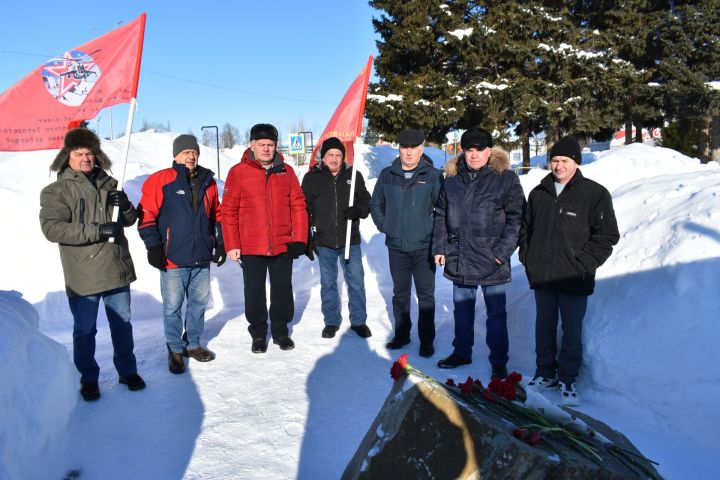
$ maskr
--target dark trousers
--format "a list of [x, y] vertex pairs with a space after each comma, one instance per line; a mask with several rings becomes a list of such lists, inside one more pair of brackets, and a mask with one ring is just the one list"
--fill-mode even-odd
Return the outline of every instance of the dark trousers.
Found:
[[429, 254], [428, 249], [406, 252], [394, 249], [388, 249], [390, 271], [393, 282], [393, 312], [395, 323], [395, 338], [402, 341], [409, 340], [412, 323], [410, 317], [411, 286], [414, 280], [416, 293], [418, 300], [418, 334], [421, 344], [433, 344], [435, 336], [435, 300], [434, 296], [436, 267]]
[[[539, 290], [535, 290], [536, 312], [536, 326], [535, 330], [536, 348], [536, 375], [548, 378], [554, 378], [557, 372], [558, 379], [567, 384], [573, 383], [577, 377], [582, 361], [582, 322], [586, 312], [588, 296], [563, 294]], [[562, 337], [559, 355], [557, 353], [557, 327], [559, 318], [562, 318]]]
[[100, 302], [102, 298], [108, 320], [114, 352], [113, 361], [119, 376], [126, 376], [136, 372], [136, 359], [133, 352], [134, 346], [132, 328], [130, 321], [131, 311], [130, 286], [120, 288], [91, 295], [68, 297], [69, 306], [74, 319], [73, 332], [73, 356], [75, 365], [81, 376], [81, 382], [97, 381], [99, 376], [99, 367], [94, 358], [96, 344], [95, 340], [97, 317]]
[[[266, 338], [268, 327], [268, 314], [269, 312], [271, 335], [275, 339], [288, 335], [288, 325], [292, 320], [294, 313], [294, 303], [292, 285], [292, 259], [288, 254], [284, 253], [279, 255], [268, 257], [264, 256], [242, 255], [245, 304], [246, 317], [249, 323], [248, 330], [253, 338]], [[266, 279], [269, 273], [270, 283], [270, 308], [268, 313], [266, 292]]]

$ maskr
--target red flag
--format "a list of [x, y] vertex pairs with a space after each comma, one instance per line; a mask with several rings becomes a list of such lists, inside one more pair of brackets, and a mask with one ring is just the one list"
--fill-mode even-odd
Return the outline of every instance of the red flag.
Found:
[[337, 137], [342, 141], [346, 148], [345, 160], [350, 166], [353, 162], [354, 154], [353, 145], [354, 139], [361, 134], [369, 77], [372, 65], [372, 56], [370, 56], [366, 65], [350, 86], [328, 123], [312, 153], [309, 168], [312, 169], [316, 163], [316, 155], [323, 141], [331, 137]]
[[102, 108], [130, 101], [137, 93], [146, 17], [145, 12], [132, 22], [50, 60], [0, 95], [0, 151], [24, 151], [57, 148], [62, 146], [65, 133], [70, 128], [95, 117]]

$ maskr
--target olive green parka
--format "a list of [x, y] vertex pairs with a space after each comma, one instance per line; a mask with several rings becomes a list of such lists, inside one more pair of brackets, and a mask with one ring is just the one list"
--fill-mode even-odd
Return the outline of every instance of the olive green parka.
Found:
[[[57, 175], [57, 180], [43, 189], [40, 196], [41, 209], [39, 217], [42, 230], [46, 238], [51, 242], [58, 243], [68, 296], [87, 296], [126, 286], [137, 279], [125, 236], [109, 241], [100, 239], [99, 225], [112, 221], [112, 206], [107, 205], [107, 192], [117, 189], [117, 181], [97, 166], [89, 176], [65, 166]], [[138, 217], [132, 203], [128, 210], [120, 213], [118, 220], [125, 227], [133, 225]]]

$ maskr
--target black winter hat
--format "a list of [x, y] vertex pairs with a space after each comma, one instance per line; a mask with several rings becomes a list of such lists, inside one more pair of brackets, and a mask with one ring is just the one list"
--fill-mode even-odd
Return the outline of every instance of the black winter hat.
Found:
[[407, 147], [415, 147], [421, 145], [425, 140], [425, 136], [421, 131], [414, 129], [405, 129], [399, 133], [397, 138], [397, 142], [400, 146]]
[[480, 150], [483, 150], [488, 147], [493, 147], [492, 135], [487, 130], [480, 128], [473, 128], [464, 132], [461, 138], [461, 147], [463, 151], [474, 147]]
[[95, 155], [95, 163], [101, 169], [106, 170], [111, 167], [111, 162], [109, 158], [101, 149], [101, 145], [100, 140], [95, 133], [86, 128], [77, 128], [68, 131], [65, 135], [63, 148], [59, 152], [50, 167], [50, 171], [59, 171], [67, 167], [70, 152], [79, 148], [86, 148], [92, 151]]
[[338, 149], [341, 151], [343, 159], [344, 160], [346, 152], [344, 144], [336, 137], [330, 137], [324, 141], [321, 147], [320, 153], [321, 158], [323, 158], [328, 150], [333, 149]]
[[251, 141], [262, 139], [268, 139], [273, 140], [276, 144], [278, 140], [278, 131], [273, 125], [261, 123], [255, 125], [251, 128], [250, 137]]
[[175, 139], [173, 143], [173, 158], [177, 156], [180, 153], [185, 150], [196, 150], [199, 155], [200, 149], [196, 137], [192, 135], [188, 134], [182, 134]]
[[550, 159], [557, 156], [563, 156], [571, 158], [579, 165], [582, 163], [582, 157], [581, 148], [576, 138], [573, 135], [569, 135], [562, 138], [556, 143], [553, 146], [548, 157]]

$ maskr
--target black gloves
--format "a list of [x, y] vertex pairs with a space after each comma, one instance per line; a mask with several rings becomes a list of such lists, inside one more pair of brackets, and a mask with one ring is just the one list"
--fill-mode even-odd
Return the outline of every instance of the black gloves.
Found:
[[108, 192], [107, 197], [107, 204], [118, 207], [120, 212], [125, 212], [129, 210], [131, 206], [131, 204], [125, 192], [121, 190], [113, 190]]
[[290, 242], [286, 244], [288, 251], [288, 253], [292, 259], [296, 259], [300, 256], [306, 254], [306, 250], [307, 248], [305, 242]]
[[167, 262], [162, 246], [158, 244], [158, 246], [150, 248], [147, 253], [148, 261], [150, 265], [157, 269], [162, 271], [166, 271]]
[[314, 236], [311, 235], [309, 238], [305, 253], [305, 254], [309, 259], [309, 260], [313, 261], [315, 257], [314, 252], [316, 248], [316, 244]]
[[357, 220], [361, 218], [362, 214], [360, 207], [356, 205], [348, 207], [343, 210], [344, 218], [351, 220]]
[[99, 224], [99, 234], [100, 240], [106, 240], [109, 238], [117, 238], [123, 236], [123, 229], [122, 225], [118, 222], [107, 222], [109, 223]]
[[222, 266], [225, 262], [227, 258], [226, 252], [223, 244], [216, 244], [215, 249], [215, 253], [213, 257], [213, 262], [217, 264], [218, 267]]

